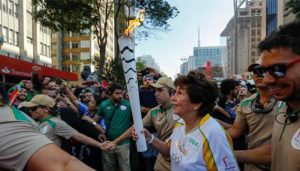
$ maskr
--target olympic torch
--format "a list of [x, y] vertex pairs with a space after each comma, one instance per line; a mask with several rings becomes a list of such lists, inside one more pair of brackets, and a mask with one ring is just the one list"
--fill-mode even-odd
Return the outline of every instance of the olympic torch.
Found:
[[118, 39], [121, 55], [123, 68], [126, 82], [127, 89], [130, 101], [132, 112], [134, 124], [134, 127], [139, 138], [137, 140], [137, 150], [138, 152], [142, 152], [147, 150], [147, 146], [144, 134], [140, 133], [143, 129], [143, 124], [141, 114], [138, 86], [136, 67], [136, 63], [134, 53], [134, 48], [135, 46], [134, 39], [131, 33], [133, 32], [134, 28], [140, 25], [143, 20], [144, 13], [143, 9], [142, 11], [140, 11], [139, 15], [135, 20], [131, 20], [128, 27], [125, 31], [123, 36]]

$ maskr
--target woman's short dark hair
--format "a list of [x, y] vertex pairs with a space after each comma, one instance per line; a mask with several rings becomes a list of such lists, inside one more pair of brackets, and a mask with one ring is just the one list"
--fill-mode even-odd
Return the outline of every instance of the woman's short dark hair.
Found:
[[182, 75], [176, 78], [175, 83], [174, 81], [175, 86], [184, 87], [187, 89], [187, 93], [192, 103], [196, 103], [194, 104], [200, 103], [202, 104], [199, 110], [199, 116], [203, 116], [208, 113], [211, 113], [215, 105], [215, 102], [217, 98], [218, 91], [211, 81], [207, 80], [203, 74], [198, 71], [195, 70], [191, 71], [186, 75]]

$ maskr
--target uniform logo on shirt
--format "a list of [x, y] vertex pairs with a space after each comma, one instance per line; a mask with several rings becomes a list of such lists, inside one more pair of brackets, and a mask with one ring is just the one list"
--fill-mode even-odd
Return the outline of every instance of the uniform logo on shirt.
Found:
[[300, 150], [300, 127], [295, 133], [292, 138], [291, 143], [292, 147], [297, 150]]
[[228, 156], [226, 156], [222, 158], [223, 162], [225, 166], [225, 170], [235, 170], [236, 166], [235, 168], [235, 163], [229, 161], [228, 163]]
[[111, 110], [111, 106], [107, 106], [107, 110]]
[[173, 119], [174, 121], [178, 121], [180, 118], [177, 114], [173, 113]]
[[48, 130], [48, 126], [47, 125], [41, 128], [41, 132], [42, 134], [46, 134]]
[[125, 109], [126, 111], [127, 107], [123, 105], [122, 106], [121, 104], [120, 109], [124, 111]]

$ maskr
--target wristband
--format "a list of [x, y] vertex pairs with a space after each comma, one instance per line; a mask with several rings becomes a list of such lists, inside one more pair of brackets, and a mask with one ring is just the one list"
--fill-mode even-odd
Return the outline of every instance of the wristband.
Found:
[[148, 144], [150, 144], [154, 141], [155, 137], [152, 133], [151, 135], [151, 138], [148, 142]]
[[96, 126], [98, 124], [95, 122], [93, 122], [92, 125]]

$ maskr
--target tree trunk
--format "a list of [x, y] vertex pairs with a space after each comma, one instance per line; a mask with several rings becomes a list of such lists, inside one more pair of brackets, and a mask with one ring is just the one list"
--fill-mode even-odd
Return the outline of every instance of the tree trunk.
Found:
[[102, 79], [104, 71], [104, 67], [106, 55], [106, 46], [104, 45], [100, 45], [99, 48], [100, 53], [99, 66], [99, 78]]

